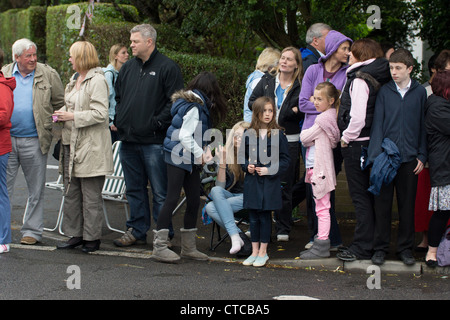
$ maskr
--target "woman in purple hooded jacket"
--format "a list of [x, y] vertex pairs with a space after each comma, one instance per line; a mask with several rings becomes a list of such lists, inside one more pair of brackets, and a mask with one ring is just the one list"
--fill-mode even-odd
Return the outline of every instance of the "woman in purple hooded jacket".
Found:
[[[348, 67], [348, 59], [350, 52], [350, 48], [353, 40], [337, 31], [331, 29], [325, 39], [325, 55], [320, 58], [318, 63], [309, 67], [305, 72], [299, 97], [299, 110], [305, 114], [302, 130], [310, 128], [314, 123], [315, 119], [319, 113], [314, 106], [313, 99], [314, 90], [319, 83], [324, 82], [331, 82], [338, 90], [342, 90], [346, 81], [346, 71]], [[314, 202], [310, 185], [307, 184], [306, 193], [308, 220], [308, 225], [310, 230], [313, 234], [310, 243], [305, 248], [309, 248], [313, 241], [313, 237], [317, 230], [317, 226], [315, 214]], [[331, 205], [330, 214], [331, 222], [330, 239], [332, 248], [342, 244], [339, 230], [334, 210], [334, 190], [331, 195]], [[303, 159], [305, 159], [305, 150], [302, 146], [302, 151]], [[340, 154], [339, 145], [334, 154]], [[339, 172], [340, 163], [336, 169], [336, 176]]]

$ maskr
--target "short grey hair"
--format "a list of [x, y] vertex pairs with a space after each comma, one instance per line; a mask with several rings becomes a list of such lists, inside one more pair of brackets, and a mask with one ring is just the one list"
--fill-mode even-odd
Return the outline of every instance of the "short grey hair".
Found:
[[134, 33], [139, 32], [143, 38], [151, 38], [155, 43], [157, 38], [157, 33], [154, 27], [149, 24], [142, 24], [134, 27], [130, 30], [130, 33]]
[[37, 50], [37, 45], [32, 41], [26, 38], [22, 38], [14, 42], [14, 43], [12, 46], [12, 52], [13, 58], [15, 61], [15, 56], [21, 56], [24, 51], [28, 50], [33, 47], [36, 48], [36, 52]]
[[329, 25], [322, 23], [316, 23], [312, 25], [311, 25], [306, 34], [306, 43], [308, 44], [312, 43], [313, 39], [314, 38], [318, 38], [322, 37], [322, 34], [323, 30], [327, 30], [331, 31], [332, 29]]

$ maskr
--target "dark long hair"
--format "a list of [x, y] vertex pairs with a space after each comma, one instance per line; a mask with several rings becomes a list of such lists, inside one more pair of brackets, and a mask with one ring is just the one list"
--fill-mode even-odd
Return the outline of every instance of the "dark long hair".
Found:
[[270, 97], [265, 96], [261, 96], [255, 100], [252, 106], [252, 118], [250, 128], [255, 130], [259, 138], [259, 130], [261, 129], [261, 125], [262, 121], [260, 120], [260, 116], [264, 113], [264, 109], [266, 104], [271, 104], [273, 112], [273, 116], [272, 120], [268, 125], [267, 132], [267, 136], [271, 136], [271, 129], [284, 129], [279, 126], [276, 120], [276, 115], [277, 111], [276, 109], [274, 100]]
[[210, 103], [209, 108], [213, 127], [214, 126], [218, 125], [221, 121], [225, 119], [227, 111], [227, 106], [226, 101], [223, 95], [219, 85], [216, 77], [212, 72], [203, 72], [199, 73], [196, 77], [191, 80], [187, 86], [187, 90], [192, 90], [196, 89], [202, 92], [209, 99]]

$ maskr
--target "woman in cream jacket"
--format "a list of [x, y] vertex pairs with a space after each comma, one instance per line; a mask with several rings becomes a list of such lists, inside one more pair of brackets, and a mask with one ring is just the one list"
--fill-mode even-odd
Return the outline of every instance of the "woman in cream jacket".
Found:
[[83, 251], [88, 253], [99, 249], [103, 221], [102, 204], [102, 190], [106, 175], [113, 172], [111, 140], [109, 130], [108, 105], [108, 86], [102, 70], [99, 66], [98, 55], [93, 45], [86, 41], [77, 41], [70, 49], [70, 60], [76, 72], [66, 87], [65, 94], [65, 106], [53, 114], [55, 121], [64, 121], [62, 133], [62, 154], [60, 161], [63, 171], [65, 190], [64, 212], [65, 216], [65, 233], [71, 237], [67, 242], [58, 244], [58, 249], [70, 249], [83, 245]]

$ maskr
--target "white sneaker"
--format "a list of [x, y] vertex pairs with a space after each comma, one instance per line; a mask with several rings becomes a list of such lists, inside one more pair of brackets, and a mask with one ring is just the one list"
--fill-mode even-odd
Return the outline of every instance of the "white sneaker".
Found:
[[4, 253], [9, 252], [10, 248], [9, 244], [3, 245], [5, 244], [0, 244], [0, 253]]
[[277, 236], [277, 241], [285, 242], [289, 241], [289, 236], [284, 234], [280, 234], [278, 235]]
[[307, 243], [304, 248], [308, 250], [309, 249], [312, 247], [313, 243], [313, 241], [311, 241]]

